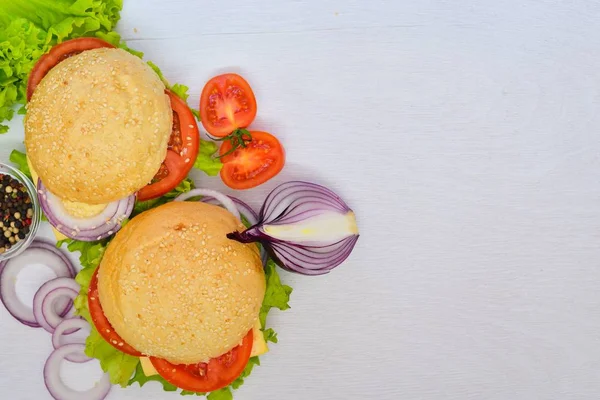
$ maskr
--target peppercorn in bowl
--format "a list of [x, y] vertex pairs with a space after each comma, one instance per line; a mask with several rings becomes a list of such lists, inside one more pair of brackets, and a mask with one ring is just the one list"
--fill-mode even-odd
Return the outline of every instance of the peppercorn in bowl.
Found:
[[38, 201], [36, 189], [28, 177], [16, 169], [8, 165], [0, 163], [0, 262], [6, 260], [19, 254], [28, 247], [35, 237], [41, 217], [41, 212]]

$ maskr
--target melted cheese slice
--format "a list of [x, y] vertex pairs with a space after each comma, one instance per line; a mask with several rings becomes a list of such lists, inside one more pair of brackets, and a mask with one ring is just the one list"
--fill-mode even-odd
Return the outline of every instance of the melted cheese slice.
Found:
[[[253, 329], [253, 343], [252, 348], [251, 357], [258, 356], [264, 354], [269, 351], [268, 347], [263, 334], [261, 330], [260, 322], [258, 320]], [[157, 375], [158, 373], [152, 364], [148, 357], [140, 357], [140, 362], [145, 375], [148, 377], [153, 375]]]

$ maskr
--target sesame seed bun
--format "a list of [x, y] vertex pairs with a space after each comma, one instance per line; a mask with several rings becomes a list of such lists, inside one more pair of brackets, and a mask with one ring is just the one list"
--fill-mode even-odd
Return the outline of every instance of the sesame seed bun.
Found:
[[189, 364], [208, 361], [225, 353], [241, 343], [242, 339], [255, 324], [265, 292], [265, 277], [256, 244], [243, 244], [226, 238], [227, 233], [244, 228], [241, 222], [230, 213], [219, 207], [198, 202], [172, 202], [135, 216], [110, 242], [99, 268], [98, 277], [99, 298], [105, 314], [115, 330], [126, 342], [145, 355], [163, 358], [175, 364]]
[[164, 92], [165, 86], [155, 72], [143, 61], [121, 49], [102, 48], [87, 51], [67, 59], [49, 71], [37, 87], [28, 105], [25, 123], [25, 143], [28, 156], [43, 182], [50, 191], [64, 200], [93, 204], [108, 203], [129, 196], [150, 182], [158, 170], [165, 157], [172, 126], [172, 112], [168, 96]]

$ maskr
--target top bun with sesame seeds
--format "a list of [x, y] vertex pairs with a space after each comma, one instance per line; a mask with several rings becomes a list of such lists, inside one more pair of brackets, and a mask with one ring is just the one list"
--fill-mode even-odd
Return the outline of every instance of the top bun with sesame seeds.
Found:
[[54, 194], [64, 200], [92, 204], [105, 204], [131, 195], [150, 182], [159, 169], [165, 157], [172, 128], [172, 109], [162, 81], [152, 69], [140, 59], [121, 49], [101, 48], [86, 51], [66, 59], [50, 70], [37, 87], [28, 105], [25, 123], [25, 143], [28, 156], [45, 186]]
[[130, 345], [143, 354], [164, 359], [175, 364], [192, 364], [206, 361], [224, 354], [239, 344], [257, 321], [266, 286], [264, 272], [256, 244], [244, 244], [227, 239], [226, 234], [244, 228], [240, 221], [227, 211], [219, 207], [199, 202], [171, 202], [145, 212], [132, 219], [109, 244], [98, 270], [98, 283], [99, 299], [105, 315], [117, 333]]

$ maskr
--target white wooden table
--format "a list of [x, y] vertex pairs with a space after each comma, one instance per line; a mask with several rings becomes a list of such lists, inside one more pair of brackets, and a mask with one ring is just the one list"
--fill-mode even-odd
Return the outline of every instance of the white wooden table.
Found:
[[[334, 399], [473, 400], [594, 400], [600, 397], [600, 5], [597, 1], [558, 2], [549, 0], [379, 1], [356, 0], [262, 1], [126, 0], [119, 30], [130, 43], [161, 67], [169, 80], [190, 85], [194, 107], [205, 80], [223, 71], [242, 72], [256, 91], [259, 109], [256, 127], [278, 134], [287, 149], [288, 162], [283, 174], [272, 182], [241, 196], [256, 206], [277, 183], [301, 177], [330, 186], [344, 197], [357, 213], [362, 236], [350, 260], [327, 276], [314, 278], [283, 274], [283, 279], [295, 288], [289, 312], [271, 314], [270, 321], [281, 339], [234, 397], [238, 399], [330, 400]], [[42, 365], [52, 347], [46, 332], [22, 327], [0, 308], [0, 398], [14, 400], [49, 399], [42, 378]], [[179, 399], [150, 383], [142, 389], [113, 389], [109, 399]], [[98, 373], [98, 366], [64, 366], [65, 377], [83, 390]], [[11, 148], [22, 147], [22, 122], [15, 119], [10, 133], [0, 137], [0, 160], [6, 161]], [[223, 189], [218, 179], [198, 176], [199, 185]]]

